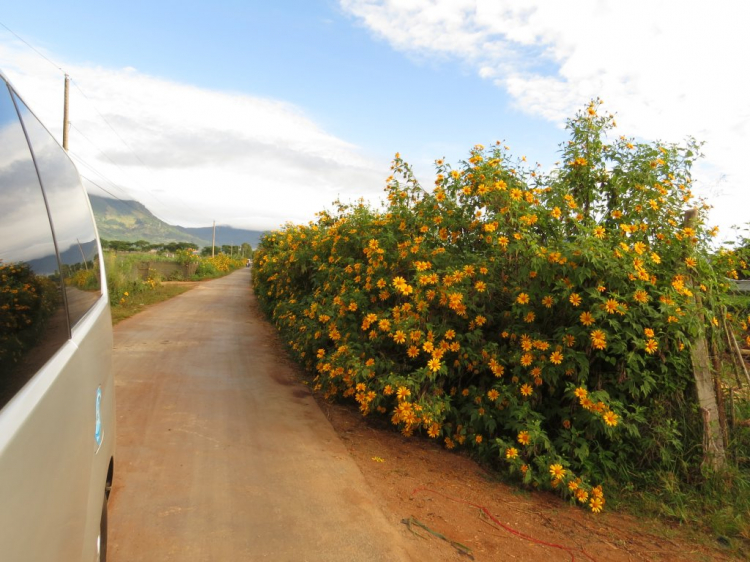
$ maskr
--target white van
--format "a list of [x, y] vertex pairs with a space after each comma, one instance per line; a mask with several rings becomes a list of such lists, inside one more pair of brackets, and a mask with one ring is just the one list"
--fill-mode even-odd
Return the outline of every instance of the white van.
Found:
[[113, 476], [115, 424], [111, 320], [101, 248], [87, 195], [72, 161], [0, 72], [0, 558], [3, 562], [98, 561], [106, 560], [107, 499]]

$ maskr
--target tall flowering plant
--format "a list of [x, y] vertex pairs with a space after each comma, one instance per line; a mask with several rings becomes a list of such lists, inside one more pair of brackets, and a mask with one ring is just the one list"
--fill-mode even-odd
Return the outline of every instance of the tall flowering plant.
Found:
[[[259, 299], [301, 363], [315, 374], [315, 390], [355, 400], [363, 415], [384, 414], [407, 436], [419, 431], [451, 448], [468, 447], [495, 461], [529, 485], [553, 489], [598, 513], [606, 503], [602, 485], [609, 478], [629, 481], [640, 471], [682, 459], [687, 471], [701, 460], [693, 446], [701, 441], [700, 420], [692, 388], [691, 339], [706, 322], [716, 321], [711, 308], [719, 289], [707, 259], [711, 231], [704, 227], [705, 204], [692, 200], [690, 168], [699, 151], [692, 140], [685, 146], [637, 143], [624, 137], [613, 138], [614, 117], [601, 114], [598, 99], [569, 121], [570, 141], [562, 147], [561, 165], [549, 174], [512, 159], [503, 145], [473, 147], [468, 160], [455, 169], [438, 159], [433, 187], [423, 188], [397, 153], [387, 185], [387, 207], [380, 212], [363, 204], [341, 205], [307, 225], [290, 225], [263, 238], [255, 257], [253, 283]], [[696, 293], [702, 294], [702, 315], [696, 312]]]

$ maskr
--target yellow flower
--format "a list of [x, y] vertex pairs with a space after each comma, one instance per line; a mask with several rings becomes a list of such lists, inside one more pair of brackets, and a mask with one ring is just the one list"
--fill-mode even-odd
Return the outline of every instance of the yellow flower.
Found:
[[564, 477], [566, 472], [564, 468], [559, 464], [551, 464], [549, 470], [550, 474], [553, 480], [560, 480]]
[[524, 305], [529, 303], [529, 295], [525, 293], [521, 293], [517, 296], [516, 301], [519, 305], [520, 304]]
[[658, 345], [657, 341], [653, 339], [649, 339], [646, 344], [645, 346], [645, 350], [648, 354], [652, 354], [657, 350], [658, 346]]
[[617, 425], [618, 423], [618, 418], [619, 416], [615, 413], [611, 411], [608, 411], [603, 414], [603, 418], [606, 424], [613, 427]]
[[528, 431], [521, 431], [518, 435], [517, 439], [520, 444], [525, 445], [529, 445], [531, 440]]
[[401, 386], [397, 389], [396, 393], [399, 401], [404, 400], [409, 396], [411, 395], [411, 391], [407, 388], [403, 386]]
[[393, 339], [396, 343], [401, 344], [405, 343], [406, 339], [406, 335], [403, 331], [399, 330], [394, 334], [392, 335]]
[[649, 296], [647, 292], [643, 290], [639, 290], [634, 293], [633, 297], [636, 301], [644, 304], [648, 302], [649, 298]]
[[553, 306], [554, 302], [553, 297], [552, 297], [548, 295], [548, 296], [543, 297], [542, 302], [542, 303], [545, 307], [550, 308]]
[[611, 314], [617, 311], [619, 305], [617, 301], [613, 299], [608, 299], [604, 306], [605, 310], [609, 313]]
[[653, 338], [655, 333], [654, 334], [654, 330], [650, 328], [645, 328], [644, 331], [645, 336], [648, 338]]
[[434, 358], [433, 358], [428, 361], [428, 368], [433, 372], [437, 372], [441, 367], [441, 363], [438, 359]]
[[594, 317], [592, 316], [590, 312], [583, 312], [580, 316], [580, 322], [585, 326], [589, 326], [596, 322], [595, 321]]
[[407, 353], [407, 354], [410, 358], [414, 358], [419, 355], [419, 351], [417, 347], [413, 345], [412, 345], [408, 348]]
[[576, 293], [572, 293], [569, 298], [569, 301], [572, 305], [576, 307], [580, 305], [582, 301], [582, 298]]
[[527, 384], [523, 384], [525, 385], [522, 385], [520, 390], [522, 395], [526, 397], [530, 396], [533, 392], [533, 388], [529, 385]]
[[517, 458], [518, 454], [518, 450], [513, 447], [511, 447], [506, 449], [506, 453], [505, 455], [507, 459], [513, 459]]
[[599, 497], [591, 497], [589, 504], [591, 508], [592, 512], [597, 513], [601, 512], [603, 508], [604, 503], [604, 499]]
[[550, 362], [557, 365], [561, 364], [564, 358], [564, 357], [562, 353], [558, 351], [554, 351], [551, 355], [550, 358]]
[[606, 334], [601, 330], [595, 330], [591, 332], [591, 340], [592, 346], [596, 349], [602, 350], [606, 348]]

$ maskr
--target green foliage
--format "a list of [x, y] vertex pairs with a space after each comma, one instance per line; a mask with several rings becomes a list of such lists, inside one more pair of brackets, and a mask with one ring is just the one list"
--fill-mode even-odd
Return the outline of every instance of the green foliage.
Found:
[[563, 165], [548, 175], [512, 159], [499, 143], [488, 150], [478, 144], [457, 170], [438, 159], [434, 190], [423, 189], [398, 154], [387, 182], [388, 208], [381, 212], [363, 205], [342, 205], [306, 226], [290, 225], [263, 238], [254, 258], [253, 283], [260, 302], [288, 343], [295, 357], [316, 375], [314, 387], [328, 395], [355, 399], [363, 414], [387, 414], [406, 436], [420, 430], [452, 447], [464, 446], [495, 462], [529, 486], [557, 489], [561, 494], [598, 512], [604, 504], [601, 482], [642, 485], [657, 471], [673, 474], [679, 482], [697, 482], [701, 476], [701, 422], [694, 390], [690, 346], [697, 333], [717, 327], [723, 289], [711, 266], [709, 242], [714, 232], [704, 226], [706, 206], [692, 200], [690, 169], [700, 147], [691, 140], [685, 146], [637, 143], [623, 137], [610, 141], [613, 117], [600, 114], [597, 100], [567, 123], [572, 139], [561, 148]]
[[0, 373], [10, 373], [16, 362], [23, 357], [27, 350], [37, 344], [47, 326], [47, 320], [60, 308], [61, 300], [59, 278], [36, 275], [26, 263], [4, 263], [0, 259]]

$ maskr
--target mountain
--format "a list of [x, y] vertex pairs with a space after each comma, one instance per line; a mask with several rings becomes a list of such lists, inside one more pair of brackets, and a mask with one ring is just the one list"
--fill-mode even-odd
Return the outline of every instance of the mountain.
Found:
[[[245, 242], [249, 242], [254, 250], [257, 247], [261, 237], [266, 232], [234, 228], [230, 226], [220, 225], [216, 225], [216, 240], [215, 244], [218, 246], [227, 245], [240, 245]], [[210, 246], [212, 238], [212, 227], [187, 227], [177, 226], [176, 228], [188, 235], [197, 237], [208, 242], [204, 245]]]
[[[124, 201], [89, 194], [91, 203], [100, 237], [106, 240], [136, 241], [145, 240], [153, 244], [172, 242], [187, 242], [196, 244], [200, 247], [211, 246], [212, 240], [212, 227], [189, 228], [165, 223], [156, 217], [142, 204], [134, 200]], [[255, 249], [264, 232], [216, 225], [216, 245], [239, 245], [247, 241]]]

